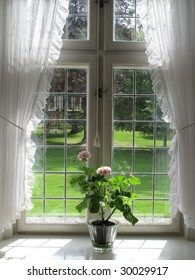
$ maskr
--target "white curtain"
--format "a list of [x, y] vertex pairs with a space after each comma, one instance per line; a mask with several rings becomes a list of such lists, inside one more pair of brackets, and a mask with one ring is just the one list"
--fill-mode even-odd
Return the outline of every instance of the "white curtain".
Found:
[[52, 71], [47, 71], [46, 85], [42, 78], [45, 72], [45, 68], [54, 64], [59, 56], [62, 43], [61, 37], [67, 14], [67, 10], [68, 0], [0, 0], [0, 232], [10, 227], [20, 216], [21, 211], [31, 207], [29, 200], [33, 181], [32, 171], [34, 147], [29, 137], [31, 130], [35, 128], [38, 123], [46, 102], [47, 95], [45, 93], [49, 87], [52, 75]]
[[170, 197], [173, 208], [172, 215], [174, 216], [178, 210], [183, 213], [185, 224], [189, 227], [195, 228], [195, 0], [142, 0], [141, 7], [142, 10], [141, 15], [144, 26], [146, 37], [146, 45], [148, 60], [152, 68], [152, 79], [155, 92], [158, 95], [161, 108], [164, 114], [164, 119], [170, 123], [172, 128], [176, 129], [176, 134], [173, 140], [172, 146], [170, 151], [172, 158], [170, 169], [170, 174], [172, 179], [172, 183]]

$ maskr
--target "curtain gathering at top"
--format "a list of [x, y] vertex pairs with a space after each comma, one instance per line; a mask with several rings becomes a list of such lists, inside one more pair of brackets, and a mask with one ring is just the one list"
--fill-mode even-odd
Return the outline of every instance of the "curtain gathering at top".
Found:
[[[41, 118], [42, 114], [42, 109], [45, 107], [47, 95], [46, 93], [49, 89], [52, 76], [52, 68], [47, 67], [54, 65], [59, 57], [62, 44], [62, 34], [67, 14], [68, 0], [41, 0], [37, 1], [33, 0], [0, 0], [0, 84], [0, 153], [1, 157], [0, 164], [0, 232], [10, 227], [20, 216], [21, 211], [31, 208], [30, 200], [33, 181], [32, 167], [34, 163], [35, 146], [30, 138], [31, 131], [35, 129]], [[49, 70], [45, 71], [46, 66]]]
[[170, 151], [171, 156], [170, 175], [172, 180], [171, 185], [170, 199], [172, 206], [172, 216], [174, 217], [178, 210], [183, 214], [185, 224], [189, 227], [195, 228], [195, 174], [194, 170], [195, 164], [195, 112], [194, 108], [195, 102], [195, 10], [195, 0], [141, 0], [141, 16], [144, 27], [146, 39], [146, 53], [148, 57], [149, 64], [151, 65], [152, 79], [154, 90], [158, 97], [159, 103], [164, 115], [164, 119], [170, 123], [170, 127], [175, 129], [176, 133]]

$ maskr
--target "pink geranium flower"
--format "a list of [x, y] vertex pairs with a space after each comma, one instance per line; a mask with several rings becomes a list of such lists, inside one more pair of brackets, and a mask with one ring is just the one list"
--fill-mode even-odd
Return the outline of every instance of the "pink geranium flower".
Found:
[[104, 175], [111, 175], [112, 171], [110, 167], [106, 166], [101, 166], [103, 167], [99, 167], [96, 171], [97, 174]]
[[83, 151], [81, 151], [78, 155], [78, 159], [81, 161], [87, 161], [91, 156], [90, 152], [85, 150]]

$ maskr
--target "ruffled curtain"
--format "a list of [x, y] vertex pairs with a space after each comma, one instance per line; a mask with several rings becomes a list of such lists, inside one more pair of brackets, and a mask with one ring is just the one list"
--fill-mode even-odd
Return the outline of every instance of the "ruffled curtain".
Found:
[[148, 60], [152, 69], [152, 79], [155, 92], [157, 94], [161, 108], [164, 114], [164, 119], [169, 122], [172, 128], [176, 130], [176, 134], [174, 138], [170, 152], [172, 157], [170, 168], [170, 173], [172, 180], [170, 197], [173, 208], [172, 215], [175, 216], [178, 210], [183, 214], [185, 224], [189, 227], [195, 228], [195, 132], [195, 39], [195, 0], [142, 0], [140, 4], [142, 23], [143, 21], [146, 37], [146, 45]]
[[0, 0], [0, 65], [1, 69], [0, 78], [0, 232], [10, 227], [20, 216], [21, 211], [25, 210], [31, 207], [30, 202], [31, 190], [33, 182], [32, 168], [33, 162], [33, 154], [35, 151], [35, 147], [30, 139], [30, 134], [39, 122], [45, 105], [50, 82], [52, 77], [52, 70], [47, 71], [47, 77], [43, 79], [46, 73], [45, 68], [54, 64], [57, 60], [59, 56], [62, 43], [62, 36], [63, 28], [68, 11], [67, 12], [68, 0]]

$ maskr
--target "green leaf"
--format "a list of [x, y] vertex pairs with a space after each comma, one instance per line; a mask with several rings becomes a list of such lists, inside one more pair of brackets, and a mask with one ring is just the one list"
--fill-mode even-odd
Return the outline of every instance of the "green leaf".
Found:
[[114, 208], [115, 206], [115, 202], [113, 201], [112, 200], [109, 204], [110, 209], [111, 208]]
[[70, 183], [73, 188], [75, 184], [80, 184], [81, 182], [85, 182], [86, 180], [86, 179], [85, 175], [80, 175], [80, 176], [72, 178], [70, 182]]
[[125, 211], [123, 213], [124, 218], [131, 223], [133, 224], [131, 225], [135, 225], [138, 221], [138, 219], [132, 214], [131, 209], [128, 205], [126, 208], [125, 206]]
[[141, 183], [140, 178], [133, 176], [131, 177], [130, 178], [130, 183], [133, 185], [140, 185], [140, 181]]
[[89, 212], [92, 213], [98, 213], [99, 211], [100, 206], [99, 201], [100, 200], [97, 200], [94, 196], [90, 198], [89, 203]]
[[96, 168], [83, 167], [82, 169], [84, 172], [86, 176], [93, 176], [91, 175], [95, 174]]
[[79, 213], [83, 212], [81, 211], [87, 208], [87, 198], [84, 198], [76, 207], [76, 208]]
[[115, 199], [115, 206], [119, 211], [123, 212], [124, 210], [123, 202], [122, 198], [118, 197]]

